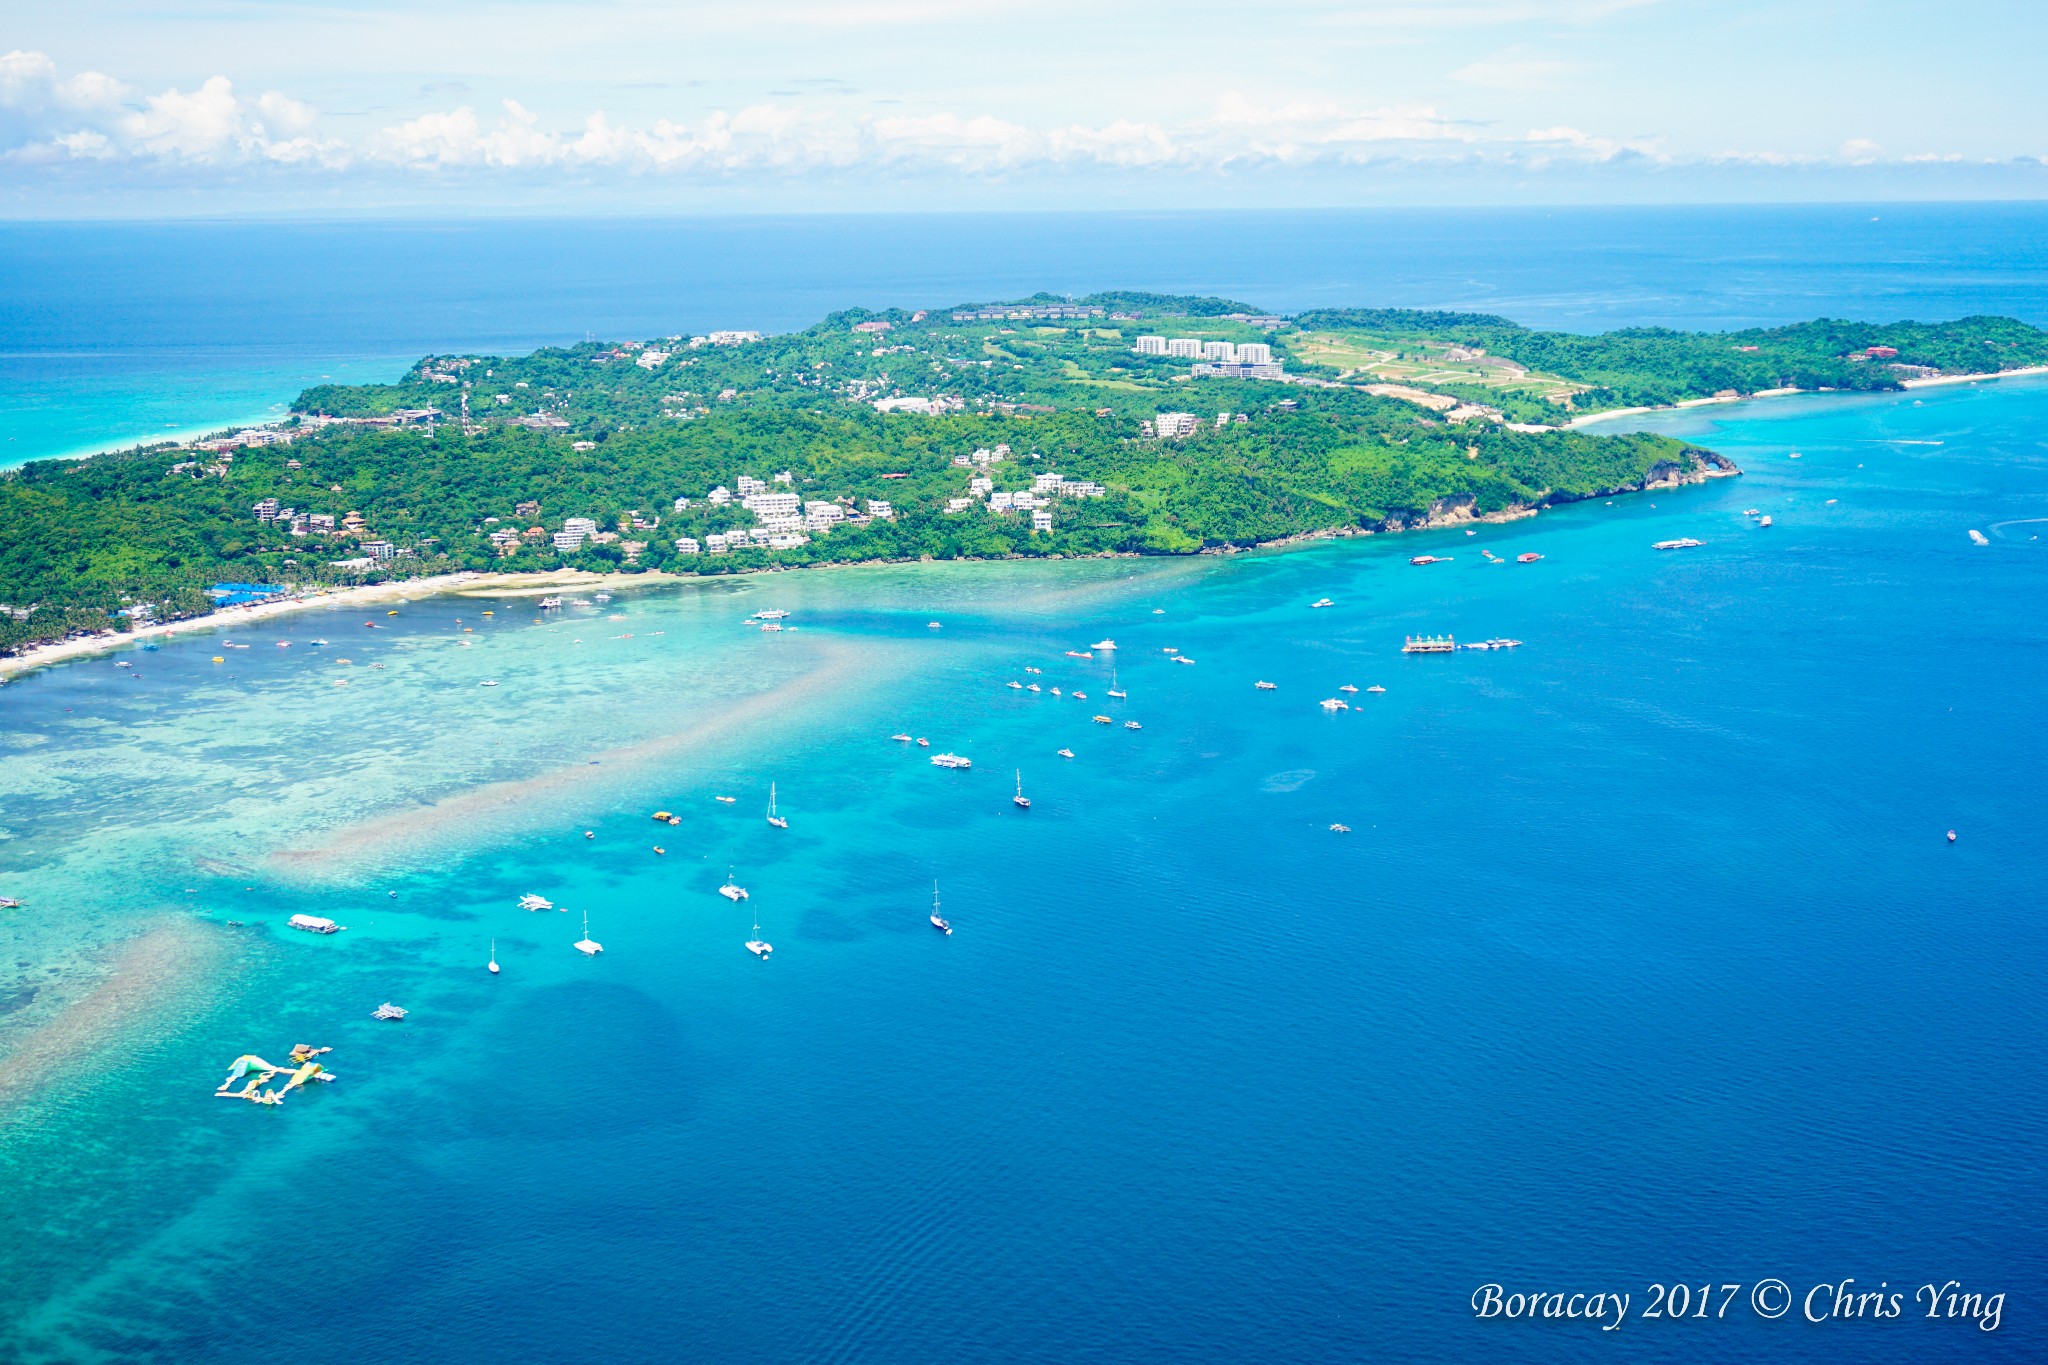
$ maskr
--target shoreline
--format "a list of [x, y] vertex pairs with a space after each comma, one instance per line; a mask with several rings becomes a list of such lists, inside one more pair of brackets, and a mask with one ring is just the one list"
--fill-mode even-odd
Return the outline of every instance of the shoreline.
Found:
[[[1619, 408], [1572, 418], [1556, 430], [1579, 430], [1596, 423], [1659, 412], [1672, 412], [1713, 405], [1744, 403], [1764, 399], [1805, 394], [1883, 394], [1886, 390], [1804, 389], [1789, 386], [1729, 397], [1716, 396], [1682, 400], [1671, 404]], [[1900, 380], [1901, 391], [1979, 382], [2048, 375], [2048, 364], [2000, 371], [1937, 376]]]

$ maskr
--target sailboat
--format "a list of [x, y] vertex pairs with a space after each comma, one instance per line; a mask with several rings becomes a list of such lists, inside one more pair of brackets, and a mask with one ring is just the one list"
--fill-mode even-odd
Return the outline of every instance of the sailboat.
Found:
[[719, 893], [735, 903], [749, 897], [746, 889], [736, 884], [730, 864], [727, 883], [718, 888]]
[[772, 945], [760, 939], [760, 928], [757, 920], [753, 927], [753, 937], [745, 945], [748, 951], [759, 958], [766, 960], [773, 951]]
[[1023, 794], [1021, 788], [1021, 771], [1020, 768], [1017, 772], [1017, 780], [1016, 793], [1013, 798], [1013, 804], [1022, 809], [1029, 809], [1031, 805], [1030, 799]]
[[931, 925], [949, 937], [952, 932], [950, 922], [939, 914], [940, 906], [937, 883], [935, 879], [932, 911], [929, 918]]
[[500, 968], [495, 959], [495, 938], [491, 940], [490, 958], [488, 968], [489, 972], [494, 975], [500, 973]]
[[595, 956], [603, 952], [603, 946], [589, 937], [588, 926], [588, 914], [586, 909], [583, 915], [583, 938], [573, 945], [578, 951], [588, 956]]
[[776, 811], [776, 797], [775, 784], [771, 781], [771, 797], [767, 819], [767, 823], [776, 828], [785, 829], [789, 827], [787, 820], [779, 816]]
[[1112, 662], [1112, 679], [1111, 686], [1108, 692], [1108, 696], [1115, 699], [1126, 699], [1127, 693], [1119, 688], [1117, 684], [1115, 663]]

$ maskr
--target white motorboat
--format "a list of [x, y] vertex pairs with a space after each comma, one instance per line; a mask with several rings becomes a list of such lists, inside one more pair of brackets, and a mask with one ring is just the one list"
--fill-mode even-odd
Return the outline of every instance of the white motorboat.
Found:
[[1105, 639], [1091, 644], [1090, 649], [1094, 651], [1114, 651], [1117, 647], [1113, 639]]
[[1255, 682], [1255, 690], [1277, 690], [1277, 684], [1263, 680]]

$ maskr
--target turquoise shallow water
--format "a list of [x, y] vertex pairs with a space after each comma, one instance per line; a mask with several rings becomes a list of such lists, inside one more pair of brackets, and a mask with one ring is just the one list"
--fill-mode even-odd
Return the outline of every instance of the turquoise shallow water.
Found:
[[[0, 993], [14, 1037], [73, 1026], [81, 1043], [0, 1131], [0, 1355], [31, 1360], [604, 1360], [1582, 1360], [2039, 1358], [2045, 882], [2032, 789], [2042, 766], [2048, 384], [2014, 381], [1897, 398], [1809, 397], [1650, 418], [1733, 455], [1745, 477], [1495, 526], [1198, 561], [906, 566], [634, 591], [543, 625], [529, 603], [444, 597], [374, 613], [316, 612], [231, 632], [46, 671], [0, 689], [0, 888], [32, 902], [5, 917]], [[1605, 1337], [1582, 1324], [1474, 1322], [1476, 1285], [1595, 1290], [1766, 1277], [2007, 1291], [1996, 1334], [1949, 1322], [1635, 1321]], [[149, 924], [170, 947], [150, 1000], [79, 1024], [75, 965]], [[210, 1097], [229, 1058], [326, 1043], [340, 1082], [270, 1111]], [[1514, 651], [1403, 658], [1400, 637], [1423, 630], [1526, 640]], [[1064, 656], [1111, 635], [1128, 701], [1107, 703], [1105, 662]], [[971, 755], [971, 773], [937, 771], [897, 731]], [[1345, 682], [1388, 689], [1332, 716], [1315, 705]], [[1009, 691], [1027, 664], [1086, 701]], [[789, 608], [796, 630], [765, 636], [740, 621], [761, 606]], [[300, 910], [351, 926], [324, 940], [282, 928]], [[941, 939], [924, 922], [935, 876], [957, 932]], [[737, 908], [713, 894], [730, 864], [753, 897]], [[771, 779], [792, 829], [761, 820]], [[586, 909], [602, 958], [572, 951]], [[744, 953], [756, 911], [773, 960]], [[573, 913], [518, 911], [535, 889]]]

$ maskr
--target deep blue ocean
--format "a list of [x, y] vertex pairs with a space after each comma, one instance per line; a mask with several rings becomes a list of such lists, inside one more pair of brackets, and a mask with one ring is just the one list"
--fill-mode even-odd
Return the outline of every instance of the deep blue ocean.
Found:
[[[2029, 1361], [2048, 1354], [2041, 1194], [2048, 1151], [2048, 874], [2038, 831], [2048, 657], [2048, 382], [2024, 379], [1875, 397], [1813, 395], [1639, 418], [1727, 453], [1745, 476], [1495, 525], [1198, 560], [900, 566], [649, 588], [543, 615], [530, 597], [455, 596], [299, 615], [40, 671], [0, 688], [0, 895], [0, 1046], [0, 1359], [43, 1362], [954, 1361]], [[1236, 293], [1272, 307], [1337, 301], [1489, 306], [1530, 321], [1743, 323], [1815, 314], [2045, 313], [2039, 241], [1999, 248], [2021, 210], [1780, 210], [1639, 234], [1636, 264], [1574, 294], [1600, 236], [1505, 234], [1486, 252], [1473, 214], [1433, 277], [1419, 229], [1386, 265], [1340, 251], [1288, 261], [1160, 219], [1189, 253], [1120, 279], [1137, 246], [1067, 261], [1048, 220], [1006, 220], [980, 276], [962, 244], [924, 291], [902, 247], [886, 283], [860, 251], [769, 268], [754, 256], [656, 322], [648, 298], [615, 298], [586, 322], [546, 278], [455, 268], [483, 227], [419, 239], [443, 279], [392, 327], [421, 351], [578, 333], [803, 320], [826, 309], [834, 263], [863, 303], [1124, 283]], [[268, 1109], [212, 1097], [231, 1058], [321, 1044], [340, 1081]], [[1509, 1292], [1628, 1292], [1625, 1325], [1475, 1319], [1471, 1296], [1490, 1282]], [[1916, 213], [1961, 221], [1956, 254], [1771, 255]], [[1898, 1319], [1803, 1320], [1809, 1290], [1846, 1280], [1904, 1298]], [[1998, 1330], [1925, 1317], [1915, 1289], [1948, 1283], [2005, 1298]], [[1514, 650], [1403, 657], [1405, 633], [1522, 639]], [[145, 964], [149, 991], [80, 990], [107, 961]], [[155, 292], [254, 298], [227, 268]], [[1642, 1318], [1656, 1284], [1690, 1286], [1685, 1320]], [[1793, 1295], [1784, 1318], [1759, 1318], [1749, 1296], [1769, 1276]], [[1724, 1316], [1694, 1317], [1699, 1286], [1740, 1285]], [[332, 938], [290, 932], [293, 912], [349, 925]], [[767, 606], [793, 612], [780, 634], [742, 624]], [[678, 250], [667, 278], [718, 273]], [[953, 936], [926, 924], [935, 878]], [[762, 820], [772, 780], [790, 830]]]

